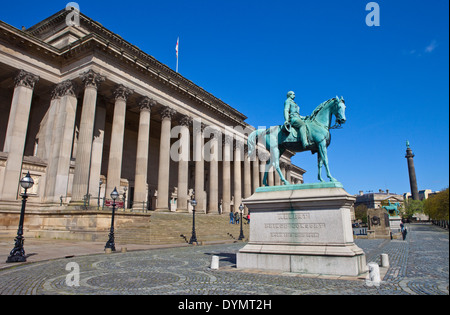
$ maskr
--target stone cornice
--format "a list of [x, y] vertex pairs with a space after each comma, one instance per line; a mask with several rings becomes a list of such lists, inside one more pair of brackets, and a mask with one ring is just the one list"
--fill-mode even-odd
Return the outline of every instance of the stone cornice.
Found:
[[[169, 85], [183, 94], [187, 94], [190, 98], [217, 113], [223, 117], [234, 122], [234, 124], [245, 126], [247, 117], [232, 107], [195, 84], [170, 68], [117, 35], [103, 27], [101, 24], [80, 13], [80, 22], [82, 26], [88, 28], [92, 33], [76, 41], [65, 47], [58, 49], [44, 42], [37, 37], [49, 29], [65, 22], [68, 11], [62, 10], [25, 31], [18, 30], [9, 25], [9, 31], [13, 32], [28, 40], [33, 41], [35, 45], [40, 45], [39, 50], [43, 48], [51, 51], [51, 58], [60, 57], [59, 62], [61, 63], [68, 59], [72, 58], [86, 50], [91, 51], [96, 49], [111, 53], [127, 60], [128, 65], [145, 72], [149, 72], [153, 79], [161, 80], [164, 83]], [[7, 25], [6, 23], [0, 21], [0, 36], [2, 36], [2, 26]]]

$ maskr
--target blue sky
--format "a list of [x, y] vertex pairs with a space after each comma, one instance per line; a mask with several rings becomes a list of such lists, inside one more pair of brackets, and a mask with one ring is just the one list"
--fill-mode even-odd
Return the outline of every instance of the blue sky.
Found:
[[[247, 122], [256, 127], [283, 124], [283, 103], [289, 90], [295, 90], [302, 115], [309, 115], [318, 104], [337, 95], [345, 97], [347, 108], [347, 122], [342, 130], [332, 130], [332, 141], [328, 151], [332, 175], [342, 182], [348, 192], [388, 190], [401, 194], [410, 191], [404, 143], [409, 140], [414, 154], [419, 189], [439, 190], [449, 186], [449, 0], [404, 0], [376, 1], [380, 8], [380, 27], [366, 26], [366, 0], [271, 1], [259, 0], [183, 0], [161, 1], [79, 1], [78, 3], [82, 12], [173, 69], [176, 65], [175, 49], [176, 39], [180, 37], [179, 73], [248, 116]], [[1, 3], [0, 19], [16, 27], [29, 27], [64, 8], [69, 1], [18, 1]], [[293, 159], [294, 163], [307, 170], [304, 182], [317, 182], [317, 157], [307, 152], [297, 154]]]

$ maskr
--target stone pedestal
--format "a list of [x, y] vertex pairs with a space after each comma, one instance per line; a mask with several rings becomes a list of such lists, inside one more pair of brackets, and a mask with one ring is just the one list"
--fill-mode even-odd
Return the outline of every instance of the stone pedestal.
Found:
[[391, 216], [389, 217], [390, 229], [393, 234], [400, 233], [401, 233], [401, 229], [400, 225], [402, 221], [400, 216]]
[[356, 199], [344, 190], [341, 183], [320, 183], [318, 184], [305, 184], [269, 187], [261, 187], [249, 198], [243, 201], [251, 213], [250, 235], [249, 243], [237, 253], [237, 268], [274, 270], [310, 274], [320, 274], [346, 276], [357, 276], [367, 271], [365, 253], [354, 244], [352, 232], [350, 209]]

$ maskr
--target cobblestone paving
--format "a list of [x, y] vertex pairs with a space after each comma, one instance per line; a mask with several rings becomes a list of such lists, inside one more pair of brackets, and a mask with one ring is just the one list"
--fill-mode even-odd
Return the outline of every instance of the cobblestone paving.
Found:
[[[393, 295], [418, 294], [449, 295], [449, 232], [430, 225], [410, 225], [407, 240], [357, 240], [356, 243], [366, 252], [367, 262], [379, 260], [380, 253], [389, 254], [390, 266], [380, 286], [369, 285], [363, 280], [340, 280], [303, 277], [293, 274], [248, 273], [234, 270], [235, 254], [243, 245], [242, 243], [233, 244], [164, 249], [103, 255], [95, 255], [62, 259], [17, 266], [0, 271], [0, 295], [41, 294], [45, 295], [64, 294], [139, 295], [143, 294], [174, 295], [278, 295], [304, 294], [337, 295], [353, 294], [362, 295]], [[72, 270], [66, 268], [68, 263], [76, 263], [79, 267], [79, 286], [67, 286], [66, 278]], [[209, 270], [212, 255], [219, 255], [221, 270]]]

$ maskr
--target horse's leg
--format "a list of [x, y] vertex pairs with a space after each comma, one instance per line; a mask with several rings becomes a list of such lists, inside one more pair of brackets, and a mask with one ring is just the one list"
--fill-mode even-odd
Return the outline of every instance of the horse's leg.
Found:
[[320, 152], [317, 153], [318, 165], [318, 179], [321, 183], [322, 182], [324, 181], [321, 174], [323, 163], [322, 157]]
[[281, 171], [280, 166], [279, 160], [283, 153], [284, 153], [284, 149], [279, 149], [278, 147], [273, 149], [271, 154], [273, 157], [273, 164], [274, 168], [277, 172], [281, 180], [285, 185], [289, 185], [290, 184], [286, 179]]
[[323, 140], [318, 146], [319, 150], [319, 154], [320, 154], [326, 170], [327, 176], [329, 178], [331, 182], [336, 182], [337, 180], [331, 176], [331, 174], [329, 170], [328, 159], [327, 155], [326, 140]]

